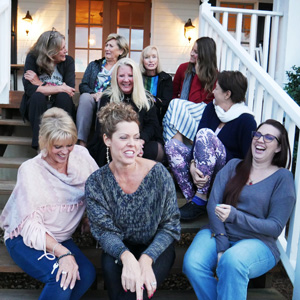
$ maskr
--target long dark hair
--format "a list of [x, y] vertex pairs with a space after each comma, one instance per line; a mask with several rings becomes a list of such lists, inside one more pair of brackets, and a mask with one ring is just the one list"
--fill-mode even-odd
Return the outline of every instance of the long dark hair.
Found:
[[[239, 197], [242, 190], [249, 178], [250, 173], [252, 165], [252, 155], [251, 146], [247, 153], [245, 159], [238, 164], [236, 168], [236, 173], [228, 182], [225, 189], [222, 202], [236, 207], [238, 202]], [[258, 126], [257, 131], [263, 125], [267, 124], [272, 126], [279, 130], [280, 134], [278, 138], [281, 146], [281, 150], [277, 153], [276, 152], [274, 156], [271, 163], [276, 166], [280, 168], [289, 168], [291, 164], [291, 154], [290, 147], [288, 139], [288, 134], [285, 128], [281, 123], [273, 119], [269, 119], [262, 123]]]
[[[212, 92], [214, 85], [216, 81], [218, 72], [217, 69], [217, 65], [216, 46], [215, 42], [212, 38], [208, 37], [202, 37], [197, 39], [195, 43], [197, 44], [197, 53], [198, 51], [197, 62], [195, 67], [196, 69], [196, 73], [205, 91]], [[188, 73], [192, 71], [194, 64], [189, 63], [186, 73]]]

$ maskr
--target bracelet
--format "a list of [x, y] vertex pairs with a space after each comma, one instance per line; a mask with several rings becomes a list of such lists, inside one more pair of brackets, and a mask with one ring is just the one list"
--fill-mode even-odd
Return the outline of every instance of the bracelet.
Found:
[[75, 256], [72, 252], [70, 252], [70, 251], [62, 255], [57, 258], [57, 263], [59, 263], [59, 260], [62, 259], [62, 258], [70, 255]]
[[196, 167], [196, 163], [194, 159], [193, 158], [190, 162], [190, 167], [193, 163]]
[[211, 236], [211, 238], [219, 236], [226, 236], [226, 237], [228, 236], [224, 233], [217, 233], [219, 234], [212, 233]]
[[55, 248], [59, 245], [61, 244], [57, 242], [54, 246], [52, 252], [52, 253], [55, 257]]

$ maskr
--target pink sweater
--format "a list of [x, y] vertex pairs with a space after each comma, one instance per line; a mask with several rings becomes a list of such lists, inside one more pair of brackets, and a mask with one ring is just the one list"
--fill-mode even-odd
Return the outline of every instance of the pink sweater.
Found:
[[4, 240], [22, 235], [25, 244], [29, 247], [46, 251], [46, 232], [59, 242], [65, 241], [71, 237], [80, 221], [85, 209], [85, 203], [84, 192], [85, 182], [91, 173], [98, 169], [98, 166], [85, 148], [77, 145], [70, 154], [68, 162], [67, 175], [60, 173], [53, 168], [39, 155], [23, 163], [20, 167], [18, 171], [17, 183], [0, 217], [0, 225], [5, 231]]

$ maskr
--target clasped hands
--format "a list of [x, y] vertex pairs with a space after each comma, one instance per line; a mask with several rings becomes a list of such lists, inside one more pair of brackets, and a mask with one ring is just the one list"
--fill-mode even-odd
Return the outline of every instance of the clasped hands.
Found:
[[193, 181], [197, 188], [203, 188], [208, 181], [210, 177], [209, 175], [204, 176], [204, 174], [197, 168], [196, 167], [194, 162], [192, 162], [190, 166], [190, 171]]
[[[43, 83], [39, 78], [35, 72], [31, 70], [27, 70], [24, 75], [24, 78], [34, 85], [41, 86]], [[53, 93], [48, 93], [51, 94], [55, 94], [60, 92], [64, 92], [68, 94], [71, 97], [73, 97], [75, 93], [75, 88], [69, 86], [64, 83], [62, 85], [58, 86], [53, 86], [53, 88], [57, 88], [58, 89], [57, 91]], [[50, 86], [52, 87], [51, 84]]]
[[143, 300], [143, 291], [146, 287], [147, 293], [149, 299], [152, 297], [156, 290], [157, 286], [156, 278], [152, 268], [152, 260], [147, 254], [142, 254], [138, 261], [131, 252], [126, 251], [121, 255], [121, 259], [123, 266], [121, 278], [122, 286], [125, 292], [129, 291], [136, 292], [136, 300]]

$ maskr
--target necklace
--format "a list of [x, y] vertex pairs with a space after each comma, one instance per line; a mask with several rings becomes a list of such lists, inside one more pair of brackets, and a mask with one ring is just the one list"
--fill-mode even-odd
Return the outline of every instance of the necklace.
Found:
[[249, 177], [248, 181], [248, 185], [253, 185], [253, 179], [252, 181]]

